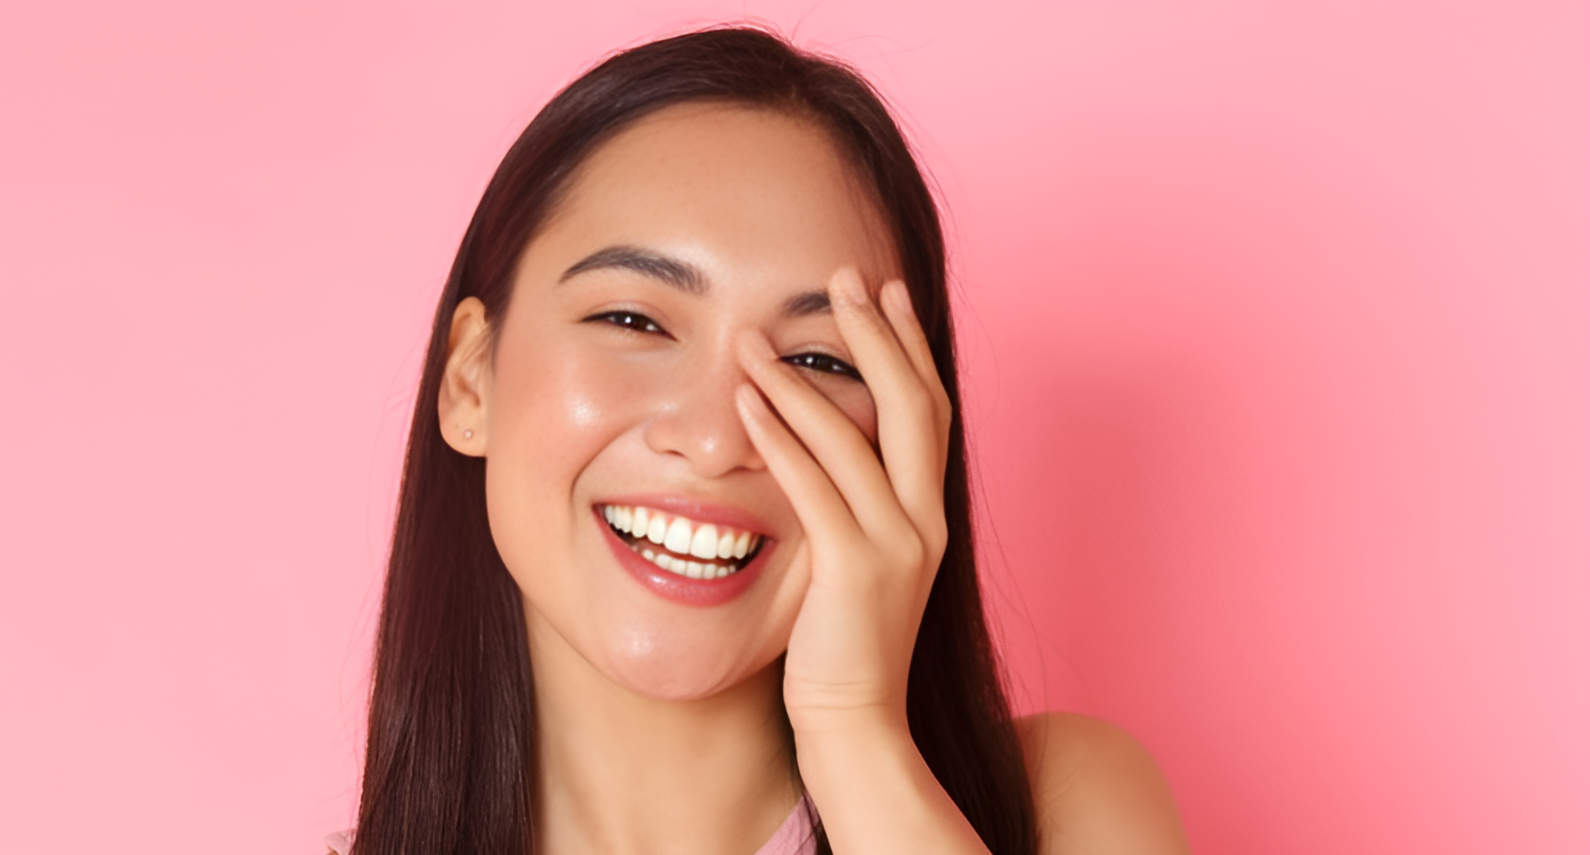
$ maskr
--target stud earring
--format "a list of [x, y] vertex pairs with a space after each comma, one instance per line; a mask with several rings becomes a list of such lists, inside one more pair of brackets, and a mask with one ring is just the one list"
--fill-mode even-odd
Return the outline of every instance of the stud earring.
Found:
[[463, 436], [466, 440], [471, 439], [473, 435], [473, 431], [466, 429], [464, 432]]

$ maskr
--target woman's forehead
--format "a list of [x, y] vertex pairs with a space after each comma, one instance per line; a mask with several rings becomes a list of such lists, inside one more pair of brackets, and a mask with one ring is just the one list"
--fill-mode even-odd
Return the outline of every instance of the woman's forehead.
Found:
[[550, 218], [541, 236], [563, 249], [593, 251], [607, 245], [640, 246], [692, 256], [707, 269], [722, 267], [725, 274], [750, 268], [777, 268], [789, 274], [810, 268], [824, 277], [838, 266], [857, 265], [874, 281], [899, 274], [892, 240], [870, 192], [824, 129], [812, 121], [780, 112], [719, 103], [692, 103], [668, 107], [637, 121], [596, 150], [575, 173], [554, 217]]

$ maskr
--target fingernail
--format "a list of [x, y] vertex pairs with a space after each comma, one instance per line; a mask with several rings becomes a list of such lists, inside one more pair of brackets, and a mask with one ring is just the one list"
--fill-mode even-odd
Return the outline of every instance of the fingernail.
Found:
[[761, 407], [762, 403], [759, 393], [749, 384], [741, 384], [736, 391], [737, 403], [743, 414], [755, 414]]
[[883, 299], [889, 300], [897, 311], [902, 311], [914, 315], [914, 308], [908, 291], [904, 283], [899, 280], [892, 280], [883, 286], [882, 295]]
[[854, 304], [866, 304], [869, 299], [863, 282], [858, 272], [853, 268], [844, 268], [837, 272], [832, 279], [830, 288], [831, 294]]

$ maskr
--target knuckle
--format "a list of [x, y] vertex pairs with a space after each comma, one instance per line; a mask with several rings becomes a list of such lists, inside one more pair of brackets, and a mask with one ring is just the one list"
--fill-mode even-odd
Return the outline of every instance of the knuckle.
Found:
[[947, 526], [942, 520], [933, 525], [930, 532], [925, 533], [924, 537], [930, 545], [930, 554], [934, 557], [935, 564], [943, 556], [947, 548], [948, 536]]
[[915, 572], [921, 569], [924, 565], [928, 556], [926, 546], [920, 536], [913, 532], [908, 536], [899, 538], [897, 548], [893, 551], [901, 568], [907, 572]]
[[902, 409], [906, 411], [911, 418], [927, 424], [935, 423], [938, 419], [935, 403], [931, 396], [919, 386], [914, 384], [902, 384], [900, 405]]

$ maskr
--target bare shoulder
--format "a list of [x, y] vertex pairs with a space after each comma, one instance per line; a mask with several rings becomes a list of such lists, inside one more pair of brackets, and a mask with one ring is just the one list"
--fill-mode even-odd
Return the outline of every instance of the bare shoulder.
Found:
[[1071, 713], [1043, 713], [1016, 720], [1031, 779], [1041, 832], [1042, 855], [1126, 855], [1180, 855], [1189, 852], [1171, 793], [1156, 763], [1140, 743], [1123, 729], [1098, 719]]

